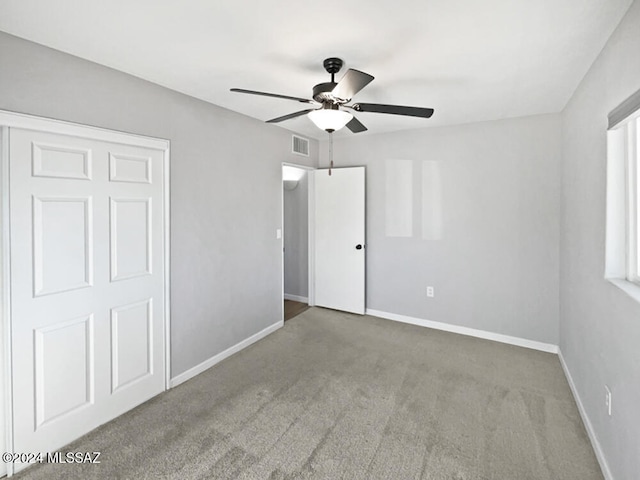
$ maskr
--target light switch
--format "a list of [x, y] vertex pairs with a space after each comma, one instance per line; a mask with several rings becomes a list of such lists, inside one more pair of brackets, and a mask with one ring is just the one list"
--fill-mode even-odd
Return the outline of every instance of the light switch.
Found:
[[276, 237], [277, 239], [281, 239], [282, 237], [282, 231], [281, 229], [277, 229], [276, 232]]

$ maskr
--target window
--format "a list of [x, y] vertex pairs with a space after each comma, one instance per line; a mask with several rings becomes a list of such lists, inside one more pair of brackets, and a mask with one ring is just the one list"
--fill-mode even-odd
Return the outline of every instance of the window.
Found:
[[609, 127], [607, 139], [607, 201], [606, 278], [640, 301], [640, 90], [609, 115]]

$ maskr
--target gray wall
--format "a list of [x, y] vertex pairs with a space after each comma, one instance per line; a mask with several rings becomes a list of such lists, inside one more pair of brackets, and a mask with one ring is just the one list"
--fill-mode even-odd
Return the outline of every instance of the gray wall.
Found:
[[295, 190], [284, 190], [284, 230], [283, 234], [284, 242], [284, 293], [301, 297], [308, 297], [308, 177], [305, 171], [301, 171], [302, 175]]
[[[172, 376], [179, 374], [282, 319], [281, 290], [282, 286], [281, 241], [276, 239], [276, 229], [281, 228], [282, 162], [300, 163], [302, 157], [291, 154], [291, 132], [209, 104], [105, 67], [4, 34], [0, 32], [0, 109], [43, 116], [167, 139], [171, 140], [171, 252]], [[311, 140], [308, 164], [313, 164], [317, 157], [317, 142]]]
[[[558, 344], [559, 280], [560, 115], [547, 115], [450, 127], [413, 130], [387, 134], [356, 136], [334, 141], [334, 166], [363, 165], [367, 166], [367, 308], [554, 344]], [[397, 221], [407, 212], [394, 211], [396, 192], [390, 191], [388, 177], [393, 174], [399, 160], [409, 160], [412, 166], [411, 194], [404, 206], [413, 212], [403, 222], [410, 222], [409, 236], [387, 236], [399, 231]], [[434, 181], [432, 172], [423, 192], [423, 169], [432, 168], [438, 164], [440, 181]], [[320, 166], [327, 166], [328, 144], [320, 142]], [[435, 286], [435, 298], [426, 298], [426, 285]], [[359, 118], [366, 124], [365, 114]]]
[[[562, 216], [561, 243], [561, 297], [560, 348], [578, 392], [614, 478], [618, 480], [636, 480], [640, 474], [640, 305], [615, 286], [604, 280], [605, 238], [606, 146], [607, 114], [627, 97], [640, 88], [640, 4], [636, 0], [580, 85], [563, 113]], [[612, 389], [613, 416], [608, 418], [604, 403], [604, 384]]]

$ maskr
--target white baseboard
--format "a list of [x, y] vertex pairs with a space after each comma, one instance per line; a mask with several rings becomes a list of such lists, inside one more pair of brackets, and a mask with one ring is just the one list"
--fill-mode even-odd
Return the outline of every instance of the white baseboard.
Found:
[[170, 382], [171, 388], [183, 383], [201, 373], [230, 356], [234, 354], [272, 333], [280, 328], [285, 324], [282, 320], [260, 331], [248, 338], [240, 342], [184, 372], [172, 378]]
[[558, 355], [565, 375], [578, 408], [579, 412], [588, 434], [590, 440], [603, 474], [606, 480], [614, 480], [614, 479], [607, 462], [594, 430], [579, 395], [572, 377], [561, 351], [559, 350]]
[[290, 300], [303, 303], [307, 303], [308, 305], [308, 297], [304, 297], [285, 293], [284, 295], [284, 299], [286, 300]]
[[465, 335], [485, 339], [551, 353], [558, 353], [558, 346], [553, 344], [545, 343], [481, 330], [422, 319], [375, 310], [370, 309], [366, 309], [365, 314], [386, 319], [420, 326]]

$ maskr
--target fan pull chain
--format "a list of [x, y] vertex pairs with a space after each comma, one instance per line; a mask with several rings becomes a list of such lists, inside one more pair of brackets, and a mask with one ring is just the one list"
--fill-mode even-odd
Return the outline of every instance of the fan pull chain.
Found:
[[329, 132], [330, 139], [329, 144], [329, 153], [330, 165], [328, 173], [329, 176], [333, 175], [331, 171], [333, 167], [333, 132]]

